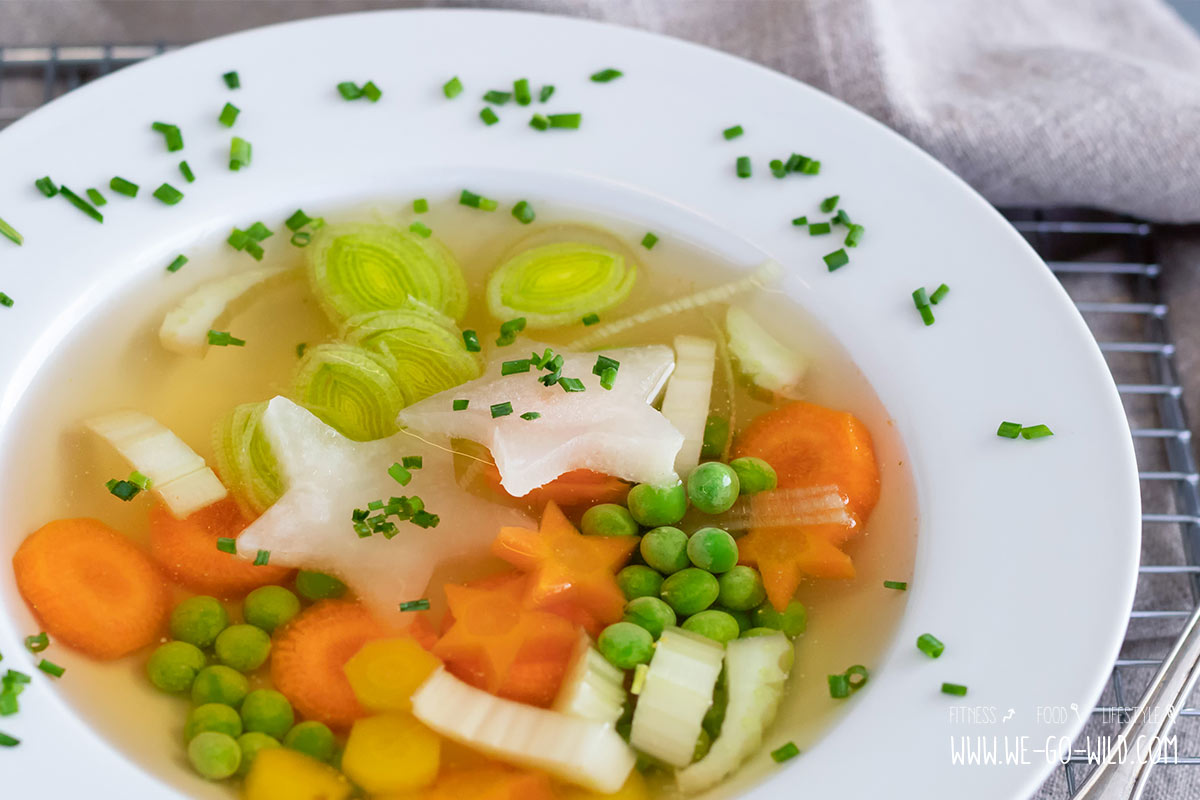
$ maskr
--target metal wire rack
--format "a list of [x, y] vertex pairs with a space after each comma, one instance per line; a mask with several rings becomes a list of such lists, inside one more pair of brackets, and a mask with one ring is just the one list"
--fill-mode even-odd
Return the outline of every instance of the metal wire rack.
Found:
[[[1074, 299], [1097, 337], [1121, 392], [1133, 431], [1143, 487], [1143, 550], [1136, 599], [1125, 642], [1100, 702], [1063, 769], [1052, 776], [1038, 794], [1039, 800], [1068, 798], [1091, 770], [1089, 755], [1098, 737], [1114, 736], [1146, 687], [1188, 616], [1200, 601], [1200, 495], [1196, 465], [1167, 323], [1168, 308], [1161, 298], [1154, 228], [1149, 223], [1083, 210], [1004, 209], [1005, 215], [1047, 262]], [[169, 49], [165, 44], [0, 48], [0, 129], [42, 104], [91, 80]], [[1176, 787], [1194, 786], [1200, 777], [1192, 767], [1200, 765], [1200, 709], [1189, 703], [1176, 727], [1179, 745], [1171, 761], [1181, 766], [1156, 769], [1150, 796], [1177, 797]]]

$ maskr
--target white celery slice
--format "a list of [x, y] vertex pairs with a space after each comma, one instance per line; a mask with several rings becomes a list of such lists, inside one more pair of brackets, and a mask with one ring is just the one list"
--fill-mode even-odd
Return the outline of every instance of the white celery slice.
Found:
[[846, 510], [846, 499], [838, 490], [837, 485], [770, 490], [738, 499], [730, 509], [706, 520], [705, 524], [715, 525], [726, 531], [741, 531], [753, 528], [765, 528], [822, 525], [838, 525], [850, 528], [856, 523]]
[[667, 628], [657, 643], [633, 717], [630, 742], [634, 747], [672, 766], [683, 767], [692, 761], [703, 718], [713, 702], [713, 691], [722, 666], [724, 650], [721, 645], [710, 639], [676, 628]]
[[730, 306], [726, 315], [726, 329], [730, 349], [741, 372], [758, 386], [766, 390], [786, 394], [794, 392], [803, 379], [807, 368], [807, 361], [804, 357], [780, 342], [763, 328], [750, 313], [736, 306]]
[[661, 409], [662, 414], [686, 437], [675, 459], [675, 472], [684, 477], [698, 464], [703, 443], [704, 429], [708, 417], [716, 358], [716, 344], [712, 340], [691, 336], [682, 335], [674, 337], [675, 369], [667, 385]]
[[441, 735], [497, 759], [515, 764], [544, 770], [561, 779], [601, 793], [613, 793], [621, 788], [634, 766], [636, 755], [609, 723], [585, 719], [500, 698], [464, 683], [439, 667], [412, 696], [413, 715]]
[[292, 275], [298, 276], [300, 271], [292, 268], [262, 268], [239, 273], [206, 283], [197, 288], [166, 314], [159, 332], [160, 341], [166, 349], [179, 354], [203, 357], [209, 348], [208, 332], [214, 329], [231, 304], [250, 291], [274, 279]]
[[175, 516], [181, 518], [224, 498], [228, 492], [201, 457], [177, 436], [155, 419], [141, 412], [121, 411], [88, 420], [84, 425], [111, 444], [133, 467], [151, 480], [151, 489], [157, 492]]
[[734, 640], [728, 644], [725, 656], [726, 678], [728, 689], [728, 705], [719, 736], [703, 758], [676, 773], [677, 784], [684, 792], [697, 792], [715, 785], [738, 768], [744, 760], [760, 747], [765, 730], [774, 720], [794, 658], [794, 646], [781, 634]]
[[581, 633], [578, 645], [553, 707], [556, 711], [579, 718], [614, 724], [623, 713], [626, 694], [624, 687], [624, 672], [614, 666], [595, 649], [586, 633]]

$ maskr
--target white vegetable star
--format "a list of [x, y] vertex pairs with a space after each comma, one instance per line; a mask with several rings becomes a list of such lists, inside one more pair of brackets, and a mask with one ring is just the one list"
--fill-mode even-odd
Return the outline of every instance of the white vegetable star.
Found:
[[[455, 479], [451, 454], [403, 433], [372, 442], [356, 442], [345, 437], [306, 410], [281, 396], [271, 400], [261, 422], [287, 489], [283, 496], [237, 538], [239, 554], [252, 559], [260, 549], [270, 551], [270, 564], [328, 572], [342, 579], [385, 620], [400, 623], [398, 604], [423, 598], [433, 570], [444, 561], [485, 553], [500, 527], [514, 525], [531, 527], [535, 524], [523, 513], [484, 500], [461, 489]], [[410, 495], [420, 496], [427, 510], [441, 518], [438, 526], [426, 529], [405, 521], [395, 521], [399, 532], [389, 540], [379, 533], [361, 539], [354, 530], [352, 514], [372, 501]], [[406, 456], [422, 456], [422, 467], [411, 469], [412, 480], [404, 487], [388, 474], [389, 467]]]
[[[596, 352], [555, 351], [563, 356], [562, 376], [581, 379], [586, 390], [568, 393], [559, 385], [544, 386], [538, 379], [549, 373], [534, 366], [527, 372], [502, 375], [503, 362], [528, 358], [531, 350], [543, 355], [546, 345], [522, 341], [497, 350], [480, 378], [421, 401], [401, 411], [397, 422], [418, 432], [470, 439], [489, 448], [501, 475], [501, 484], [509, 494], [519, 497], [573, 469], [589, 469], [639, 483], [666, 484], [675, 483], [674, 461], [685, 437], [652, 405], [675, 366], [673, 350], [664, 346], [609, 349]], [[612, 389], [604, 389], [593, 368], [601, 354], [620, 362]], [[491, 406], [510, 402], [512, 413], [494, 418]], [[454, 400], [468, 400], [467, 409], [454, 411]], [[520, 417], [529, 411], [541, 415], [531, 421]]]

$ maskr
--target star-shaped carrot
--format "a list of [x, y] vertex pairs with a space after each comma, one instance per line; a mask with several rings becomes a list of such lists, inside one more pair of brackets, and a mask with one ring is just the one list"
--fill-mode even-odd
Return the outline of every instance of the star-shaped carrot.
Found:
[[520, 527], [503, 527], [492, 543], [492, 553], [532, 576], [527, 598], [534, 608], [543, 608], [566, 602], [586, 610], [602, 624], [619, 621], [626, 601], [615, 579], [615, 574], [627, 561], [638, 541], [635, 536], [584, 536], [574, 527], [554, 502], [548, 502], [544, 511], [538, 531]]
[[445, 585], [445, 594], [454, 622], [439, 641], [433, 647], [432, 652], [447, 662], [479, 665], [484, 673], [485, 688], [494, 693], [503, 685], [518, 657], [530, 657], [546, 653], [569, 652], [578, 635], [573, 625], [562, 617], [546, 612], [527, 608], [525, 604], [526, 581], [509, 581], [492, 588], [478, 588], [454, 585]]
[[762, 576], [768, 599], [777, 610], [783, 611], [794, 595], [803, 577], [808, 576], [823, 578], [854, 578], [855, 570], [849, 557], [817, 532], [803, 528], [762, 528], [753, 530], [738, 542], [740, 563], [757, 567]]

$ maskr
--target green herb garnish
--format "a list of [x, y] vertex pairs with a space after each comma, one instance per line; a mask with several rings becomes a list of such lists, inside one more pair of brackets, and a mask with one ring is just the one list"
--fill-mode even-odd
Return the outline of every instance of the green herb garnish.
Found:
[[47, 198], [53, 197], [59, 192], [59, 188], [54, 183], [50, 177], [48, 176], [35, 180], [35, 187]]
[[207, 336], [207, 340], [210, 345], [217, 346], [234, 346], [241, 347], [245, 346], [246, 341], [235, 337], [228, 332], [222, 332], [214, 330], [209, 330]]
[[535, 211], [528, 201], [520, 200], [513, 208], [511, 212], [512, 216], [523, 224], [530, 224], [535, 220], [536, 216]]
[[27, 636], [24, 641], [25, 647], [32, 653], [40, 653], [49, 647], [50, 641], [47, 633], [43, 631], [36, 635]]
[[590, 313], [581, 318], [582, 323], [586, 326], [594, 325], [600, 322], [600, 318], [598, 314], [594, 313]]
[[741, 178], [749, 178], [752, 174], [752, 168], [750, 156], [741, 156], [736, 159], [735, 171], [738, 177]]
[[581, 126], [582, 114], [577, 112], [575, 113], [568, 113], [552, 114], [547, 116], [547, 120], [550, 128], [569, 129], [577, 129]]
[[530, 120], [530, 126], [540, 131], [545, 131], [551, 126], [547, 117], [539, 113], [535, 113]]
[[820, 210], [824, 213], [832, 213], [837, 206], [840, 197], [839, 194], [825, 198], [820, 204]]
[[242, 138], [234, 136], [231, 141], [229, 164], [230, 171], [238, 171], [244, 167], [248, 167], [251, 163], [252, 157], [252, 144]]
[[1037, 424], [1039, 425], [1022, 427], [1021, 432], [1021, 436], [1025, 439], [1035, 439], [1053, 436], [1051, 429], [1046, 424]]
[[179, 162], [178, 168], [187, 183], [193, 183], [195, 180], [195, 176], [190, 166], [186, 160]]
[[163, 183], [153, 192], [153, 196], [166, 205], [171, 206], [178, 204], [184, 198], [184, 194], [168, 183]]
[[97, 210], [92, 204], [75, 193], [64, 185], [59, 188], [59, 193], [69, 202], [78, 209], [83, 212], [96, 221], [102, 223], [104, 218], [102, 213]]
[[482, 348], [476, 332], [470, 328], [462, 332], [462, 336], [466, 350], [470, 352], [480, 352]]
[[539, 102], [544, 103], [548, 101], [553, 95], [555, 91], [555, 85], [543, 85], [539, 92]]
[[65, 668], [58, 665], [45, 659], [41, 659], [37, 664], [37, 668], [43, 672], [57, 678], [61, 677], [65, 672]]
[[1022, 424], [1008, 421], [1004, 421], [999, 426], [997, 430], [997, 436], [1005, 438], [1014, 439], [1018, 438], [1021, 433]]
[[403, 465], [399, 461], [388, 467], [388, 474], [398, 483], [403, 486], [407, 486], [412, 478], [411, 472]]
[[217, 541], [217, 549], [222, 552], [230, 554], [236, 554], [236, 539], [232, 537], [220, 537]]
[[464, 188], [460, 193], [459, 204], [486, 211], [494, 211], [498, 206], [498, 202], [475, 193]]
[[413, 209], [414, 213], [426, 213], [429, 208], [428, 200], [424, 198], [418, 198], [413, 201]]
[[943, 682], [941, 686], [942, 693], [960, 697], [966, 695], [968, 690], [967, 686], [945, 682]]
[[622, 77], [623, 73], [619, 70], [612, 68], [607, 68], [590, 75], [590, 81], [598, 83], [607, 83]]
[[931, 634], [926, 633], [920, 635], [917, 639], [916, 644], [918, 649], [929, 657], [936, 659], [943, 653], [945, 646], [941, 641]]
[[521, 419], [528, 421], [532, 421], [540, 418], [541, 414], [538, 412], [525, 412], [520, 415]]
[[399, 608], [401, 612], [420, 611], [425, 611], [430, 609], [430, 599], [419, 599], [421, 600], [408, 601], [400, 603]]
[[183, 149], [184, 145], [181, 130], [176, 126], [168, 123], [158, 122], [153, 122], [151, 128], [163, 135], [168, 152], [175, 152]]
[[0, 235], [2, 235], [18, 245], [22, 244], [24, 240], [23, 235], [18, 232], [13, 226], [0, 218]]
[[732, 140], [741, 136], [744, 132], [743, 128], [740, 124], [729, 127], [723, 130], [722, 134], [725, 140]]
[[119, 194], [129, 197], [136, 197], [139, 190], [138, 185], [120, 177], [113, 177], [110, 181], [109, 186], [111, 190]]
[[823, 259], [827, 267], [830, 272], [834, 271], [849, 263], [850, 260], [848, 255], [844, 249], [839, 249], [824, 256]]
[[227, 102], [222, 109], [219, 115], [218, 120], [220, 124], [226, 127], [232, 127], [235, 123], [240, 113], [240, 109], [232, 104]]
[[932, 294], [930, 297], [930, 302], [935, 305], [937, 304], [949, 293], [950, 289], [947, 284], [943, 283], [938, 286], [938, 287]]
[[456, 399], [452, 401], [452, 410], [456, 411], [467, 410], [469, 406], [469, 399]]
[[270, 551], [262, 549], [259, 549], [253, 562], [253, 566], [264, 566], [268, 565], [270, 557]]
[[783, 763], [799, 755], [800, 751], [798, 747], [790, 741], [770, 753], [771, 757], [776, 763]]
[[227, 87], [232, 90], [240, 88], [240, 77], [237, 71], [231, 71], [221, 75]]
[[883, 583], [884, 588], [900, 591], [906, 591], [908, 587], [907, 582], [889, 580], [885, 580]]
[[479, 113], [480, 117], [486, 125], [490, 126], [496, 124], [500, 119], [491, 107], [485, 106]]
[[414, 220], [409, 226], [408, 230], [424, 238], [429, 238], [432, 234], [432, 229], [419, 220]]
[[650, 250], [656, 245], [659, 239], [655, 233], [648, 232], [642, 237], [641, 244], [645, 249]]
[[490, 406], [490, 414], [493, 419], [509, 415], [513, 413], [513, 408], [511, 402], [506, 401], [501, 403], [494, 404]]
[[442, 87], [443, 94], [448, 99], [452, 99], [460, 94], [463, 90], [463, 85], [459, 78], [455, 76], [445, 83]]

